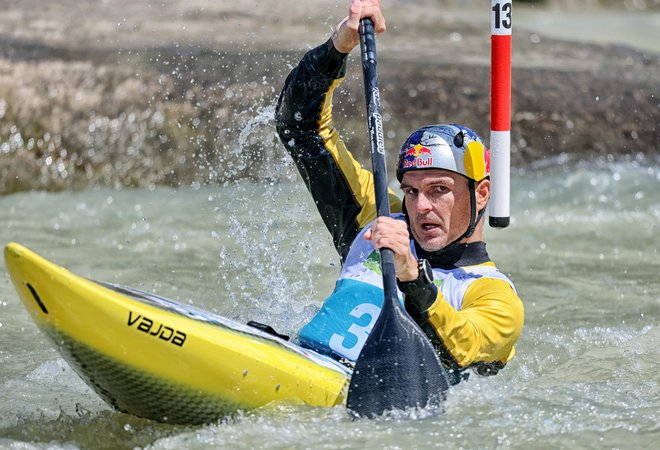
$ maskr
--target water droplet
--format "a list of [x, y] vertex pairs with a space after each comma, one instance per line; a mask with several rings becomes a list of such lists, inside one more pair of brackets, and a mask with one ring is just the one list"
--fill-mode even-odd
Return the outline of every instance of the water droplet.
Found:
[[462, 41], [463, 37], [461, 33], [456, 32], [452, 32], [449, 36], [449, 40], [452, 42], [458, 42]]

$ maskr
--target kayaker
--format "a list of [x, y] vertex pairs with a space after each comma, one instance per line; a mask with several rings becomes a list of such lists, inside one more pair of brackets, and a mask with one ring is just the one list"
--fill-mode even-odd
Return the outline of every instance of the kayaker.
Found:
[[523, 326], [523, 306], [511, 281], [497, 269], [489, 257], [483, 240], [484, 212], [490, 195], [489, 152], [475, 132], [461, 125], [433, 125], [418, 129], [406, 139], [399, 154], [396, 173], [404, 195], [403, 202], [390, 191], [391, 217], [376, 218], [372, 174], [361, 166], [346, 148], [333, 124], [331, 96], [345, 75], [347, 55], [359, 42], [359, 19], [371, 16], [377, 33], [385, 31], [385, 21], [379, 0], [353, 0], [348, 16], [340, 22], [329, 40], [308, 52], [288, 76], [278, 102], [276, 118], [278, 134], [295, 163], [334, 241], [342, 266], [335, 289], [312, 320], [299, 331], [298, 338], [301, 344], [348, 361], [355, 361], [379, 313], [383, 298], [378, 248], [387, 247], [394, 251], [398, 286], [407, 311], [421, 327], [437, 349], [453, 384], [466, 377], [468, 367], [482, 375], [495, 375], [515, 354], [514, 346]]

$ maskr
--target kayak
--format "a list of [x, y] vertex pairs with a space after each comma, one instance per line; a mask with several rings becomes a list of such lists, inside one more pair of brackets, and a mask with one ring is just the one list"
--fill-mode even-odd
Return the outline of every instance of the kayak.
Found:
[[137, 416], [170, 423], [208, 423], [241, 410], [250, 410], [276, 401], [327, 407], [344, 404], [352, 370], [333, 359], [261, 330], [194, 307], [129, 287], [90, 280], [72, 273], [16, 243], [5, 246], [5, 262], [14, 285], [31, 318], [80, 377], [113, 409]]

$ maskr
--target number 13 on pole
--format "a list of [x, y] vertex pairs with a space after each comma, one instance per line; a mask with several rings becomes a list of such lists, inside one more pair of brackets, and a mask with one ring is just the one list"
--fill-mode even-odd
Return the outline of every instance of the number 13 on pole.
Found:
[[512, 22], [512, 0], [491, 0], [491, 128], [490, 132], [491, 168], [491, 197], [489, 209], [489, 223], [492, 228], [503, 228], [509, 226], [510, 216], [510, 148], [511, 100], [511, 44]]

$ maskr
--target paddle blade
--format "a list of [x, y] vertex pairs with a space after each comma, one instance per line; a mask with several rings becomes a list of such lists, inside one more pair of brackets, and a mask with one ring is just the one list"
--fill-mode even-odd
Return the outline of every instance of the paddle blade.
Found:
[[445, 398], [448, 385], [446, 373], [431, 343], [414, 321], [410, 318], [400, 306], [396, 306], [386, 313], [382, 313], [365, 343], [358, 359], [350, 382], [347, 399], [347, 407], [355, 416], [372, 418], [390, 410], [418, 407], [439, 408]]

